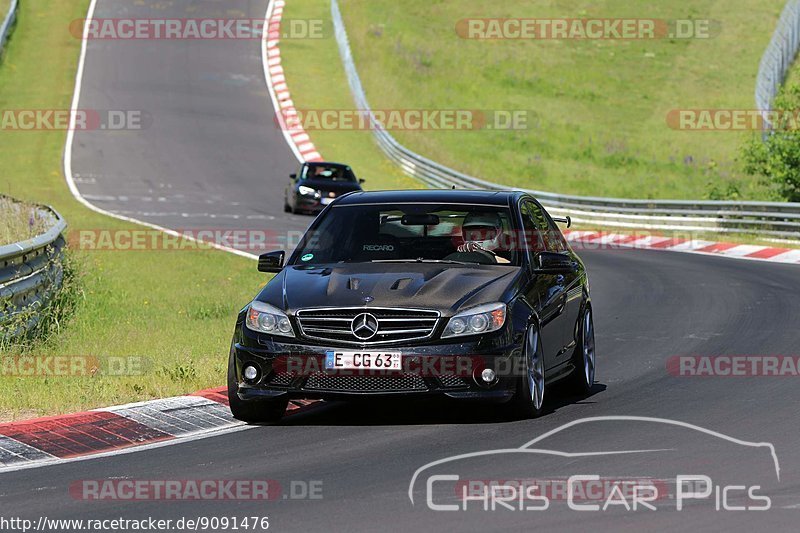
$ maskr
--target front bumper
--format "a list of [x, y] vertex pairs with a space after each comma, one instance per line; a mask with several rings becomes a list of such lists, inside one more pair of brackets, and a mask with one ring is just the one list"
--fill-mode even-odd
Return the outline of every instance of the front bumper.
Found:
[[[321, 212], [328, 204], [322, 204], [322, 198], [318, 198], [297, 194], [295, 197], [295, 209], [311, 212]], [[329, 202], [333, 200], [335, 198], [328, 198]]]
[[[371, 353], [398, 352], [402, 353], [403, 369], [398, 371], [363, 371], [326, 370], [324, 364], [327, 350], [359, 351], [359, 347], [323, 346], [302, 340], [287, 342], [254, 333], [238, 324], [232, 354], [238, 387], [238, 396], [243, 400], [261, 400], [273, 398], [343, 400], [408, 397], [420, 398], [443, 397], [500, 402], [509, 400], [515, 392], [519, 373], [521, 337], [509, 333], [469, 342], [366, 348], [362, 349]], [[242, 376], [242, 368], [248, 364], [255, 365], [259, 371], [257, 378], [248, 382]], [[494, 383], [486, 384], [480, 379], [481, 371], [487, 368], [495, 370], [498, 376]]]

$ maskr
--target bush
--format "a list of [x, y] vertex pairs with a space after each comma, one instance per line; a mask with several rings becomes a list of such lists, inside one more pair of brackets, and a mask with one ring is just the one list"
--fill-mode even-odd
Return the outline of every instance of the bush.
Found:
[[[800, 202], [800, 128], [794, 119], [772, 125], [774, 129], [763, 138], [760, 134], [751, 139], [744, 147], [742, 151], [745, 172], [754, 176], [759, 176], [776, 191], [781, 198], [793, 202]], [[774, 102], [774, 110], [785, 117], [794, 117], [800, 107], [800, 86], [793, 85], [783, 89]]]

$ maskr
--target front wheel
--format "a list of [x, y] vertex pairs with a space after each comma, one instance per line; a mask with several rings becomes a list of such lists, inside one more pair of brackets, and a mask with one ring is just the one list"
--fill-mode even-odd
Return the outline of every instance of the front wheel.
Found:
[[572, 391], [577, 394], [584, 395], [590, 393], [595, 381], [595, 369], [596, 361], [594, 328], [591, 308], [587, 307], [581, 318], [579, 342], [573, 354], [573, 362], [575, 369], [570, 378]]
[[235, 366], [233, 347], [231, 347], [227, 376], [227, 387], [229, 406], [233, 417], [244, 422], [253, 423], [276, 422], [280, 420], [284, 414], [288, 405], [288, 399], [275, 399], [269, 400], [247, 401], [241, 400], [238, 396], [238, 385]]
[[537, 418], [544, 412], [543, 408], [546, 388], [545, 379], [545, 365], [539, 328], [535, 326], [530, 326], [526, 333], [526, 338], [523, 350], [523, 363], [524, 375], [518, 379], [517, 389], [510, 403], [514, 415], [521, 418]]

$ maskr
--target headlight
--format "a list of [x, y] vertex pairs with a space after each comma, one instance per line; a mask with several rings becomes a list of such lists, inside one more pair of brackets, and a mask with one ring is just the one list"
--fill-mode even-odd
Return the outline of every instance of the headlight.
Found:
[[249, 306], [245, 323], [249, 330], [264, 333], [288, 337], [295, 337], [291, 323], [287, 315], [274, 306], [258, 301], [253, 301]]
[[310, 187], [300, 185], [298, 189], [299, 194], [307, 196], [314, 196], [318, 193], [317, 192], [316, 190]]
[[507, 307], [505, 303], [497, 303], [493, 304], [486, 304], [463, 311], [452, 317], [449, 321], [442, 335], [442, 338], [489, 333], [498, 330], [504, 325]]

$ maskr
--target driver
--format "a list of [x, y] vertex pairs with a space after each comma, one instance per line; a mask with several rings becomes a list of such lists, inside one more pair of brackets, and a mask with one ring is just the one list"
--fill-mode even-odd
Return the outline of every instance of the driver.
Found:
[[495, 251], [500, 248], [500, 241], [502, 233], [502, 222], [498, 213], [489, 213], [473, 212], [466, 215], [462, 224], [462, 235], [464, 243], [458, 246], [457, 252], [486, 252], [493, 256], [498, 263], [509, 263], [510, 261], [496, 254]]

